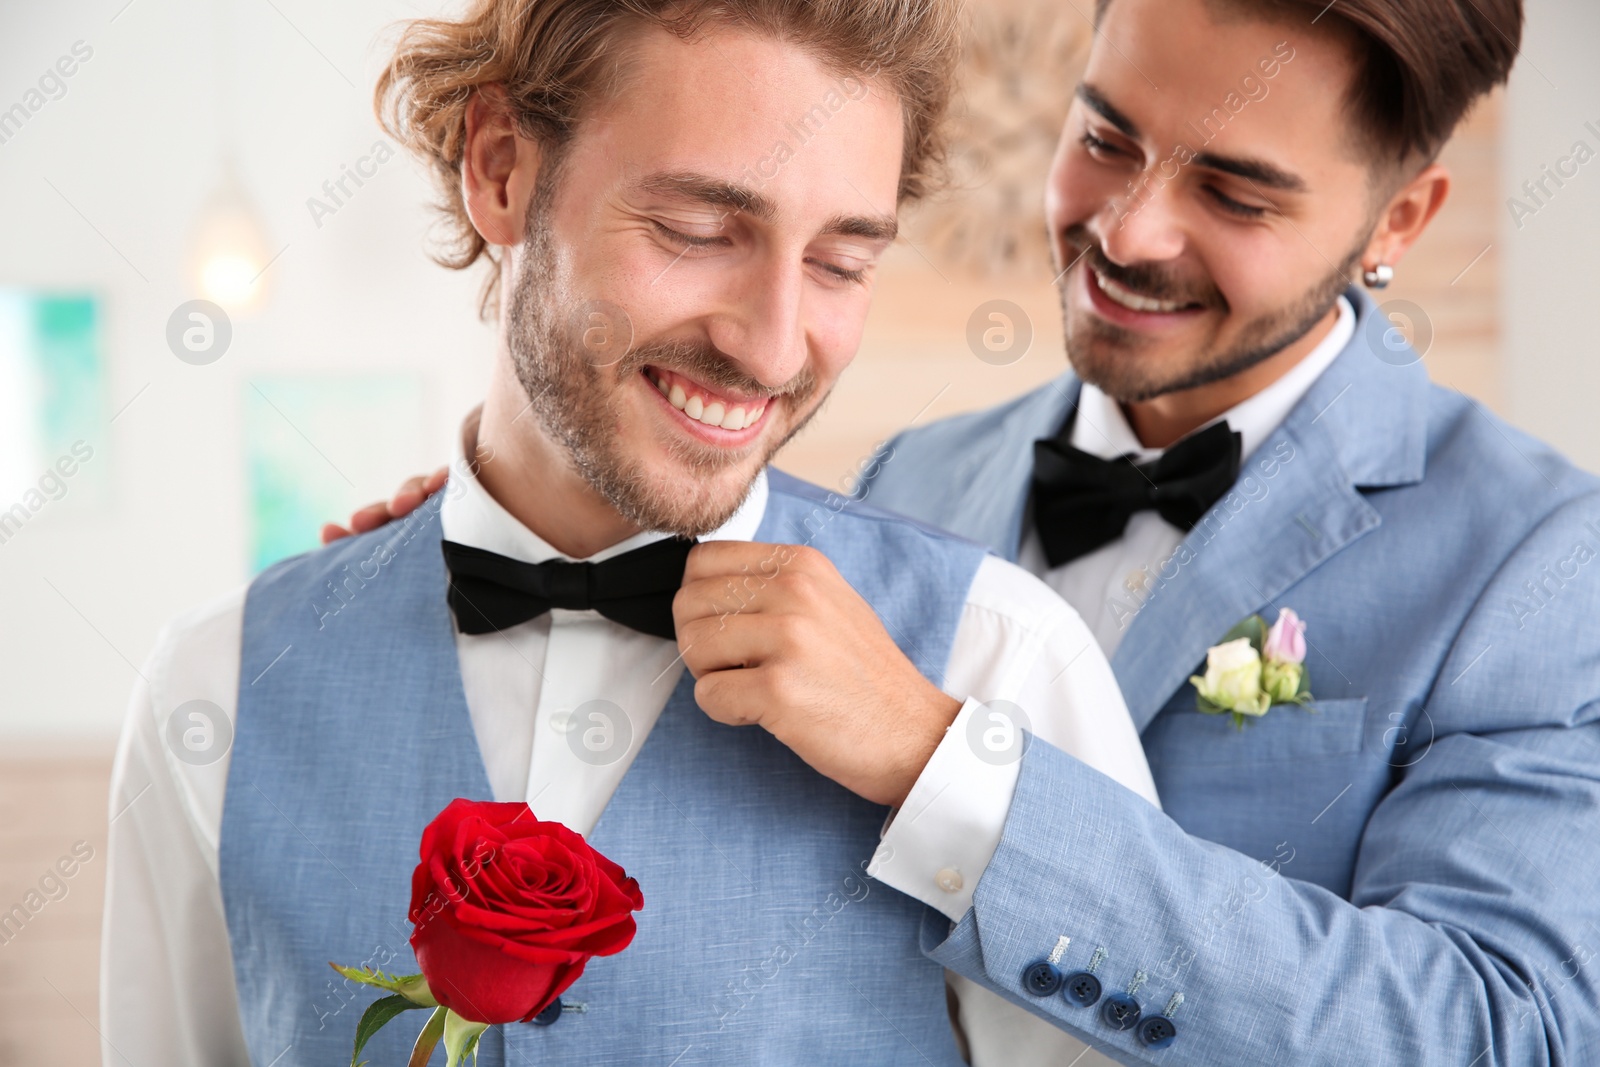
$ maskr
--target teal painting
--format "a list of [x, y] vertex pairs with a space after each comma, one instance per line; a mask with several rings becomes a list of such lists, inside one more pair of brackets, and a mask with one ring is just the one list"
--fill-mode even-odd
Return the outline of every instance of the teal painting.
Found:
[[[105, 452], [109, 435], [100, 300], [93, 294], [0, 286], [0, 512], [9, 518], [0, 535], [15, 535], [22, 525], [47, 507], [57, 511], [99, 498], [105, 490]], [[55, 503], [73, 497], [71, 506]]]
[[[246, 383], [243, 396], [244, 446], [250, 514], [250, 567], [253, 574], [274, 562], [318, 547], [320, 526], [329, 521], [343, 522], [354, 508], [389, 496], [404, 477], [422, 470], [428, 458], [420, 430], [424, 391], [420, 379], [405, 375], [307, 376], [257, 378]], [[432, 456], [429, 470], [449, 457]]]

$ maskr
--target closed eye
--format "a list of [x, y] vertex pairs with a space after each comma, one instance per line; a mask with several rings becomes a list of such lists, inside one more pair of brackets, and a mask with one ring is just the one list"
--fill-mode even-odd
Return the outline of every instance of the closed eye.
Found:
[[1097, 136], [1091, 131], [1086, 131], [1081, 138], [1081, 142], [1092, 155], [1114, 155], [1121, 154], [1119, 149], [1110, 142]]
[[826, 272], [839, 280], [852, 284], [861, 284], [867, 276], [867, 268], [851, 269], [844, 268], [837, 265], [812, 259], [811, 262], [820, 267]]
[[728, 238], [724, 236], [706, 236], [686, 234], [671, 228], [657, 220], [651, 220], [652, 225], [658, 233], [669, 241], [683, 246], [699, 248], [705, 247], [724, 246], [730, 243]]
[[1243, 203], [1230, 197], [1215, 187], [1209, 185], [1204, 188], [1220, 209], [1241, 218], [1259, 218], [1266, 214], [1267, 209], [1262, 207]]

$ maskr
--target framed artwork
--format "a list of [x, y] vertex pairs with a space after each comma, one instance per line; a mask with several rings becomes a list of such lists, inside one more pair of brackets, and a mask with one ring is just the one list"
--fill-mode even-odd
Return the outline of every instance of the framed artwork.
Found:
[[0, 544], [10, 540], [40, 516], [99, 501], [106, 489], [105, 453], [107, 437], [105, 362], [102, 347], [102, 309], [99, 297], [88, 293], [0, 286]]
[[427, 443], [422, 438], [424, 390], [420, 377], [401, 374], [273, 377], [247, 381], [244, 390], [244, 458], [246, 462], [250, 567], [252, 575], [276, 561], [318, 547], [321, 524], [346, 518], [355, 507], [389, 495], [402, 478], [422, 469]]

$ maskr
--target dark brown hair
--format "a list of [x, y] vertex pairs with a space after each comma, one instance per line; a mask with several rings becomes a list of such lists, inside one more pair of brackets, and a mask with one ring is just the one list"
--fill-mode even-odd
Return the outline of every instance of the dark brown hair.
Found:
[[[1304, 21], [1309, 32], [1346, 32], [1355, 44], [1357, 62], [1348, 98], [1356, 135], [1380, 161], [1392, 163], [1424, 162], [1434, 158], [1475, 101], [1506, 81], [1519, 50], [1524, 23], [1523, 0], [1334, 0], [1207, 0], [1227, 6], [1244, 7], [1290, 22]], [[1097, 0], [1097, 24], [1112, 0]]]
[[838, 74], [862, 76], [886, 84], [899, 98], [904, 116], [903, 162], [898, 195], [903, 203], [931, 192], [944, 159], [943, 125], [960, 48], [959, 19], [953, 0], [473, 0], [459, 19], [418, 19], [407, 24], [375, 88], [375, 105], [383, 128], [429, 163], [439, 187], [447, 248], [434, 257], [447, 267], [466, 268], [484, 257], [497, 262], [495, 252], [471, 224], [459, 189], [467, 104], [478, 89], [492, 84], [502, 87], [525, 135], [538, 140], [558, 157], [584, 115], [618, 80], [629, 35], [652, 25], [691, 41], [710, 23], [729, 26], [795, 45]]

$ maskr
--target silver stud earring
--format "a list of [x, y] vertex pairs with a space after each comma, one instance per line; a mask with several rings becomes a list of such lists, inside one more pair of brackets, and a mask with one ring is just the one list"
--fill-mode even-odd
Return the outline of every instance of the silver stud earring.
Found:
[[1380, 263], [1374, 270], [1368, 270], [1364, 272], [1364, 283], [1369, 289], [1380, 290], [1387, 288], [1393, 281], [1395, 273], [1393, 267], [1387, 264]]

